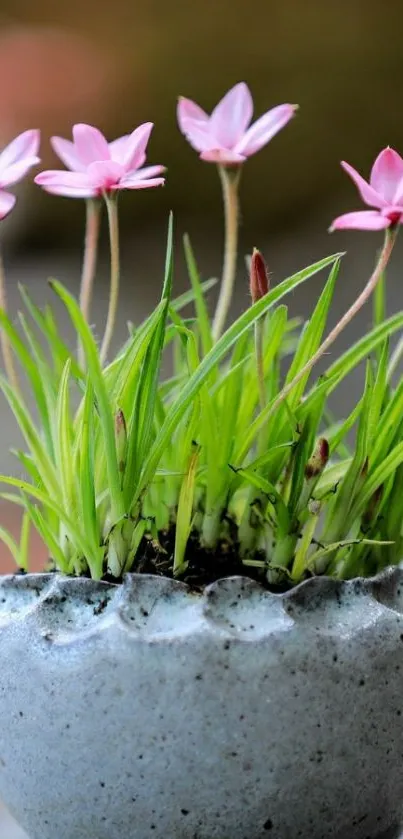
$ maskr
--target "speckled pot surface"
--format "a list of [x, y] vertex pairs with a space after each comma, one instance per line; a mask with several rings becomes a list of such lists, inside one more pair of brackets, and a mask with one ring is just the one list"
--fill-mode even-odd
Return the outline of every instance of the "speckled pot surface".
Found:
[[396, 569], [372, 580], [341, 583], [323, 578], [312, 579], [286, 595], [272, 595], [250, 580], [235, 577], [212, 584], [203, 596], [192, 593], [184, 584], [150, 576], [129, 575], [122, 586], [44, 575], [0, 578], [0, 795], [32, 839], [298, 839], [391, 839], [398, 836], [403, 812], [403, 570]]

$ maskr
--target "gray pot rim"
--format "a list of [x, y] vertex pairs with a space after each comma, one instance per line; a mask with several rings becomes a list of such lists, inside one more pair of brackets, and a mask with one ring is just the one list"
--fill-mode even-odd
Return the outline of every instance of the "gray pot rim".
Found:
[[[362, 625], [363, 609], [355, 616], [357, 599], [363, 598], [377, 610], [379, 616], [390, 610], [399, 615], [403, 615], [403, 569], [397, 566], [387, 568], [371, 578], [356, 577], [350, 580], [339, 580], [324, 576], [313, 577], [284, 592], [274, 594], [249, 577], [235, 576], [220, 579], [207, 586], [203, 592], [196, 592], [186, 583], [162, 576], [134, 573], [126, 574], [122, 583], [95, 581], [90, 578], [63, 576], [57, 572], [8, 575], [0, 576], [0, 631], [7, 626], [29, 620], [35, 632], [48, 642], [65, 645], [115, 627], [141, 639], [154, 642], [177, 638], [203, 629], [227, 638], [249, 641], [260, 640], [307, 620], [314, 625], [315, 632], [329, 634], [339, 617], [333, 606], [342, 604], [351, 615], [350, 631], [358, 631]], [[369, 608], [372, 622], [374, 608]]]

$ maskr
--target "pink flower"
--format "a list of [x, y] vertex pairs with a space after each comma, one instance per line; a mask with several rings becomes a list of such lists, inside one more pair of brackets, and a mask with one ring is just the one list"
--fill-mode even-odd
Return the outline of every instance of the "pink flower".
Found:
[[129, 134], [109, 143], [97, 128], [84, 124], [78, 124], [73, 127], [73, 142], [59, 137], [52, 137], [51, 142], [54, 150], [70, 171], [60, 170], [43, 171], [34, 180], [49, 193], [64, 196], [83, 198], [97, 197], [121, 189], [142, 189], [165, 184], [164, 178], [158, 177], [166, 168], [160, 165], [143, 167], [146, 157], [146, 149], [153, 126], [153, 123], [145, 123]]
[[233, 87], [218, 104], [209, 117], [194, 101], [180, 97], [177, 110], [178, 126], [190, 143], [200, 154], [201, 159], [226, 165], [235, 165], [243, 163], [246, 159], [257, 152], [275, 136], [288, 122], [294, 116], [297, 106], [288, 104], [279, 105], [267, 112], [250, 126], [253, 112], [253, 103], [251, 94], [247, 85], [242, 82]]
[[28, 130], [17, 136], [0, 154], [0, 220], [5, 218], [14, 207], [16, 201], [16, 197], [3, 189], [18, 182], [26, 175], [30, 168], [40, 162], [38, 155], [40, 140], [40, 134], [39, 130]]
[[369, 183], [363, 179], [357, 171], [347, 163], [343, 161], [342, 166], [355, 183], [362, 199], [369, 206], [377, 209], [347, 213], [335, 219], [329, 230], [348, 229], [377, 230], [385, 229], [395, 224], [403, 223], [403, 158], [394, 150], [387, 146], [377, 157], [371, 171]]

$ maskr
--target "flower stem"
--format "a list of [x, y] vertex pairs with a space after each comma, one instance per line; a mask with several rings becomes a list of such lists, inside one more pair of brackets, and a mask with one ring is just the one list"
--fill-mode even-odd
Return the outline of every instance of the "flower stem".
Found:
[[[13, 353], [9, 339], [4, 329], [1, 329], [0, 334], [0, 342], [4, 365], [8, 381], [16, 392], [20, 392], [20, 385], [14, 362]], [[6, 283], [3, 261], [0, 253], [0, 308], [7, 313], [7, 306]]]
[[[95, 275], [100, 224], [100, 219], [101, 201], [91, 198], [86, 201], [86, 223], [84, 253], [80, 289], [80, 308], [87, 322], [89, 321], [90, 309], [93, 285]], [[83, 349], [79, 341], [78, 350], [79, 363], [84, 364], [84, 356]]]
[[339, 336], [345, 328], [357, 314], [373, 293], [387, 266], [396, 240], [398, 230], [395, 226], [387, 229], [385, 233], [385, 238], [383, 246], [374, 270], [362, 292], [329, 334], [314, 354], [293, 379], [282, 390], [272, 404], [269, 412], [265, 418], [265, 422], [272, 416], [280, 405], [299, 382], [312, 368]]
[[216, 342], [223, 331], [226, 319], [231, 302], [236, 271], [238, 240], [239, 199], [238, 192], [241, 167], [231, 168], [219, 165], [219, 172], [222, 186], [225, 220], [225, 242], [223, 272], [218, 302], [214, 316], [212, 328], [213, 337]]
[[108, 352], [114, 329], [117, 311], [119, 292], [120, 266], [119, 245], [119, 234], [117, 204], [116, 196], [105, 196], [108, 218], [110, 245], [110, 288], [108, 312], [105, 331], [100, 352], [100, 359], [102, 364], [105, 360]]

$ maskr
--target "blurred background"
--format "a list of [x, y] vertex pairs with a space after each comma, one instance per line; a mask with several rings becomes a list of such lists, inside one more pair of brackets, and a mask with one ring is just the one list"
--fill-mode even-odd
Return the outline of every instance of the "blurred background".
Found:
[[[176, 292], [182, 291], [186, 283], [180, 240], [186, 230], [191, 236], [203, 277], [220, 274], [222, 252], [222, 219], [219, 183], [214, 165], [200, 162], [177, 129], [175, 113], [178, 94], [193, 98], [209, 111], [232, 85], [244, 79], [249, 84], [255, 101], [255, 116], [284, 101], [300, 103], [298, 117], [262, 151], [245, 164], [242, 182], [241, 255], [257, 246], [264, 252], [274, 284], [292, 272], [336, 250], [348, 250], [340, 276], [331, 322], [347, 307], [371, 270], [381, 234], [355, 233], [328, 235], [327, 228], [335, 215], [360, 207], [360, 199], [338, 163], [343, 157], [366, 175], [377, 152], [388, 143], [403, 152], [402, 42], [403, 6], [399, 0], [389, 0], [387, 7], [374, 0], [351, 0], [347, 3], [303, 0], [204, 0], [204, 4], [158, 0], [92, 0], [57, 3], [47, 0], [0, 0], [0, 146], [31, 126], [41, 128], [43, 169], [55, 165], [47, 140], [53, 133], [70, 137], [73, 122], [95, 123], [111, 139], [150, 119], [156, 125], [149, 149], [149, 163], [164, 163], [168, 168], [166, 188], [125, 194], [121, 203], [123, 288], [117, 343], [124, 339], [126, 320], [139, 321], [157, 299], [161, 284], [168, 210], [175, 210], [177, 245]], [[0, 229], [6, 267], [10, 310], [15, 315], [19, 305], [17, 282], [24, 282], [38, 303], [51, 299], [46, 279], [55, 275], [73, 290], [78, 290], [84, 214], [83, 202], [47, 196], [26, 181], [18, 188], [19, 206]], [[8, 449], [20, 442], [5, 401], [0, 401], [0, 471], [19, 471]], [[94, 303], [94, 321], [101, 332], [106, 309], [108, 273], [107, 246], [102, 249]], [[399, 242], [388, 276], [388, 307], [391, 312], [402, 308], [402, 246]], [[308, 315], [325, 278], [320, 276], [287, 300], [293, 313]], [[336, 396], [335, 407], [342, 414], [362, 382], [359, 370]], [[244, 260], [240, 257], [234, 312], [248, 304], [248, 293]], [[361, 333], [372, 316], [369, 306], [333, 352]], [[17, 531], [18, 512], [4, 504], [0, 508], [0, 521]], [[0, 823], [0, 839], [16, 839], [22, 835], [7, 821]], [[0, 573], [11, 568], [5, 550], [0, 550]], [[32, 545], [37, 567], [44, 554], [38, 542]], [[61, 331], [68, 333], [68, 325], [61, 320]]]

